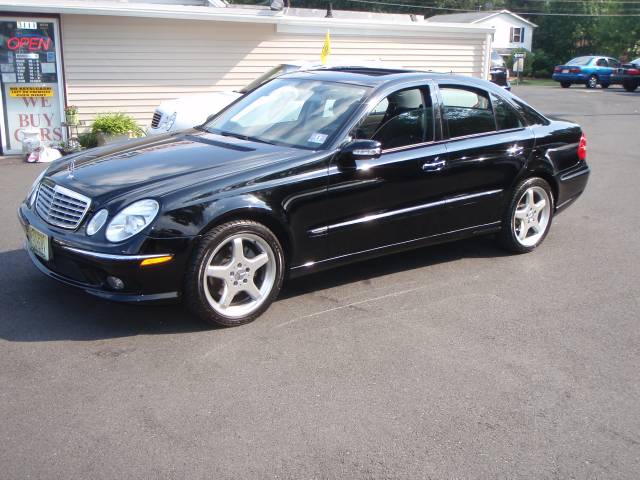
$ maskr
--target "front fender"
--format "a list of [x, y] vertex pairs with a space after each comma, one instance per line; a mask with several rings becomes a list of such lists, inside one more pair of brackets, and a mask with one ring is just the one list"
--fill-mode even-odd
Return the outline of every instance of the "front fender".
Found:
[[190, 237], [201, 236], [216, 225], [234, 219], [246, 219], [258, 221], [265, 224], [270, 228], [285, 242], [290, 242], [287, 216], [279, 209], [275, 208], [257, 193], [246, 193], [238, 195], [220, 198], [177, 208], [163, 213], [162, 217], [158, 219], [154, 228], [155, 237], [169, 237], [186, 236]]

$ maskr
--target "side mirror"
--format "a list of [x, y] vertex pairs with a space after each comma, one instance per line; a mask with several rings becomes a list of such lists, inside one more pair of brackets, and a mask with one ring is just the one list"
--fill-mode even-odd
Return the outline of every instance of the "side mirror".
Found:
[[358, 161], [374, 160], [380, 157], [382, 149], [380, 141], [370, 140], [353, 140], [342, 147], [342, 148], [338, 155], [338, 164], [341, 169], [350, 170], [356, 170]]

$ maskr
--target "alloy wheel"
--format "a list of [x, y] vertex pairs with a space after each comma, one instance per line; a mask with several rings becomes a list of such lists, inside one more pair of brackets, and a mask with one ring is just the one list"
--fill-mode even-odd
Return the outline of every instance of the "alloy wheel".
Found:
[[517, 204], [513, 217], [512, 227], [518, 242], [525, 247], [531, 247], [537, 244], [544, 235], [549, 225], [551, 214], [551, 202], [548, 193], [541, 186], [533, 186], [524, 191]]
[[250, 233], [241, 233], [226, 238], [216, 247], [206, 260], [202, 284], [206, 299], [211, 307], [218, 313], [226, 317], [237, 318], [249, 315], [258, 309], [268, 297], [275, 283], [277, 270], [274, 252], [265, 239]]

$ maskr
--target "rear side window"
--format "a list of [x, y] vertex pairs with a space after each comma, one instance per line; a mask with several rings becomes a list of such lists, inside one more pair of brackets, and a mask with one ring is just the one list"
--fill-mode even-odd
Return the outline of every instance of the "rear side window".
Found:
[[449, 134], [450, 138], [460, 137], [488, 132], [492, 132], [496, 130], [496, 125], [490, 100], [488, 94], [484, 91], [459, 87], [443, 86], [440, 89], [443, 105], [443, 117], [448, 126]]
[[608, 65], [608, 63], [606, 59], [602, 58], [597, 60], [596, 65], [599, 67], [607, 67]]
[[514, 98], [513, 100], [515, 104], [517, 109], [524, 118], [528, 126], [535, 125], [547, 125], [549, 122], [541, 115], [532, 108], [525, 104]]
[[522, 127], [522, 122], [518, 114], [514, 108], [503, 99], [491, 93], [491, 99], [495, 114], [497, 130], [503, 130], [514, 129]]

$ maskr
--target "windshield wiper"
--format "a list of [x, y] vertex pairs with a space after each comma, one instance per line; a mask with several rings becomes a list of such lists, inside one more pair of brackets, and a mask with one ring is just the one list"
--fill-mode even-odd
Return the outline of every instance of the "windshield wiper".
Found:
[[219, 134], [223, 136], [228, 136], [248, 141], [252, 141], [262, 143], [273, 145], [277, 145], [274, 143], [257, 137], [253, 137], [233, 132], [224, 131], [220, 131]]

